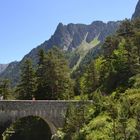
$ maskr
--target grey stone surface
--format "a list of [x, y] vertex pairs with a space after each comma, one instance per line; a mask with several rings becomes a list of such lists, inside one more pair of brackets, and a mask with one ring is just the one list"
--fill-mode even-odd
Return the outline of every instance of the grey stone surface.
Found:
[[1, 73], [7, 68], [8, 64], [0, 64], [0, 73]]
[[[6, 101], [2, 100], [4, 101], [0, 101], [0, 129], [8, 122], [9, 124], [13, 123], [19, 119], [24, 117], [31, 116], [37, 116], [41, 118], [46, 121], [46, 122], [49, 126], [51, 130], [52, 134], [56, 134], [55, 133], [57, 129], [62, 127], [64, 123], [66, 111], [69, 105], [73, 104], [75, 107], [79, 106], [81, 102], [76, 101], [72, 101], [52, 100], [37, 101], [39, 100], [32, 101], [34, 100], [20, 101]], [[89, 102], [91, 101], [86, 101]]]
[[137, 6], [136, 6], [134, 14], [132, 15], [132, 19], [140, 18], [140, 0], [138, 0]]

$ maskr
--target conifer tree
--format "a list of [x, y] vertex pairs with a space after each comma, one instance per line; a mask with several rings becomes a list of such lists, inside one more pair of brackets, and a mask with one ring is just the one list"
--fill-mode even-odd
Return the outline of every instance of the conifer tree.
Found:
[[39, 55], [39, 62], [37, 72], [37, 86], [36, 97], [39, 99], [69, 99], [72, 95], [73, 90], [72, 87], [72, 82], [70, 78], [70, 75], [68, 66], [66, 61], [60, 50], [56, 48], [52, 48], [52, 49], [48, 51], [46, 55], [45, 54], [42, 49]]
[[44, 50], [42, 48], [40, 51], [39, 49], [38, 58], [39, 56], [38, 64], [36, 72], [37, 80], [37, 88], [35, 92], [35, 97], [38, 99], [46, 99], [47, 90], [46, 79], [47, 81], [46, 77], [47, 79], [46, 72], [47, 68], [46, 63], [46, 54]]
[[35, 76], [35, 72], [32, 65], [32, 61], [30, 59], [26, 59], [24, 62], [24, 63], [21, 68], [20, 81], [18, 85], [17, 86], [16, 91], [18, 94], [18, 98], [21, 99], [28, 100], [33, 99], [31, 98], [35, 95], [34, 94], [36, 87]]
[[96, 90], [99, 84], [99, 76], [96, 70], [95, 62], [93, 60], [90, 65], [88, 67], [86, 71], [80, 79], [80, 86], [82, 91], [81, 91], [82, 93], [90, 95], [90, 94]]
[[2, 99], [8, 99], [11, 92], [10, 85], [10, 81], [7, 79], [3, 80], [1, 80], [0, 83], [0, 95]]

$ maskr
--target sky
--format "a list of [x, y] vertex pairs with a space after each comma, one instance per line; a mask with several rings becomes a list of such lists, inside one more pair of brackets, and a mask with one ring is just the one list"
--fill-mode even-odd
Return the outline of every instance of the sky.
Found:
[[53, 34], [59, 22], [62, 22], [63, 24], [74, 23], [78, 23], [89, 24], [94, 21], [101, 20], [105, 22], [109, 21], [113, 21], [122, 20], [126, 18], [130, 18], [134, 12], [138, 0], [0, 0], [0, 64], [4, 64], [9, 63], [16, 60], [18, 61], [22, 59], [25, 55], [31, 51], [31, 50], [50, 38]]

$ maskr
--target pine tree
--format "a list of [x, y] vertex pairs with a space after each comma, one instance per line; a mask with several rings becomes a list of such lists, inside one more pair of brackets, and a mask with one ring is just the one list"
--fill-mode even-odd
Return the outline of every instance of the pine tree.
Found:
[[137, 64], [138, 69], [140, 69], [140, 32], [137, 32], [134, 39], [134, 44], [136, 47], [136, 54], [135, 54], [137, 57], [137, 61], [136, 66]]
[[111, 36], [107, 37], [103, 45], [103, 52], [106, 59], [110, 58], [111, 55], [114, 50], [118, 48], [119, 43], [119, 39], [114, 35], [115, 36]]
[[88, 94], [90, 98], [91, 95], [90, 94], [96, 90], [99, 84], [99, 76], [96, 69], [95, 63], [93, 60], [90, 65], [88, 67], [86, 71], [80, 79], [80, 83], [81, 91], [83, 94]]
[[30, 59], [26, 59], [24, 62], [24, 63], [21, 68], [20, 81], [18, 85], [17, 86], [16, 91], [18, 94], [18, 98], [21, 99], [28, 100], [33, 99], [31, 98], [35, 95], [34, 94], [36, 87], [36, 85], [35, 72], [32, 65], [32, 61]]
[[36, 72], [37, 80], [37, 88], [35, 92], [35, 97], [38, 99], [42, 99], [40, 100], [45, 99], [46, 99], [47, 91], [47, 87], [46, 83], [47, 77], [46, 72], [47, 68], [46, 63], [46, 54], [44, 50], [42, 49], [40, 50], [39, 51], [38, 55], [39, 59], [38, 64]]
[[134, 33], [133, 28], [134, 27], [132, 23], [129, 19], [125, 19], [121, 24], [120, 27], [117, 32], [119, 36], [122, 36], [127, 38], [128, 37], [133, 36]]
[[38, 99], [53, 99], [51, 100], [60, 99], [69, 99], [72, 95], [73, 90], [72, 89], [72, 82], [70, 78], [70, 75], [68, 66], [66, 61], [60, 50], [56, 48], [53, 48], [47, 52], [47, 56], [43, 51], [40, 52], [39, 57], [39, 63], [37, 71], [37, 82], [38, 84], [36, 94]]
[[0, 96], [4, 99], [8, 99], [11, 92], [10, 85], [10, 81], [7, 79], [3, 80], [1, 80], [0, 83]]

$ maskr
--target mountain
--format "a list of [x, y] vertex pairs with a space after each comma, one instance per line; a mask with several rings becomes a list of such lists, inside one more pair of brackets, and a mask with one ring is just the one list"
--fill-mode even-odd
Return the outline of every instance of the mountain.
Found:
[[112, 31], [116, 30], [117, 24], [116, 22], [108, 22], [107, 24], [100, 21], [96, 21], [89, 25], [79, 24], [72, 24], [64, 25], [61, 23], [60, 22], [54, 34], [51, 38], [47, 43], [46, 45], [50, 48], [51, 47], [54, 45], [58, 46], [65, 50], [72, 50], [78, 47], [84, 39], [87, 33], [86, 41], [89, 42], [91, 42], [98, 34], [99, 36], [99, 40], [104, 41], [105, 37], [106, 36], [111, 33], [112, 33]]
[[[62, 23], [59, 23], [55, 32], [48, 41], [46, 41], [32, 50], [26, 55], [23, 58], [20, 62], [14, 62], [10, 63], [8, 67], [0, 74], [0, 77], [10, 79], [14, 85], [18, 82], [20, 70], [20, 67], [26, 58], [31, 58], [33, 61], [34, 66], [37, 63], [38, 59], [38, 53], [39, 49], [43, 49], [46, 51], [54, 46], [56, 46], [68, 53], [73, 53], [78, 51], [79, 52], [77, 49], [85, 51], [84, 50], [86, 49], [81, 49], [79, 48], [87, 47], [85, 52], [80, 56], [79, 60], [76, 61], [76, 62], [78, 66], [81, 61], [81, 60], [88, 52], [91, 49], [100, 43], [103, 43], [106, 37], [112, 34], [114, 34], [117, 29], [118, 29], [120, 22], [111, 22], [105, 23], [101, 21], [95, 21], [89, 25], [81, 24], [73, 24], [71, 23], [67, 25], [63, 25]], [[69, 60], [71, 61], [71, 60], [75, 61], [74, 55], [73, 54]], [[74, 66], [75, 65], [71, 66], [74, 67]]]
[[135, 19], [140, 17], [140, 0], [139, 0], [135, 9], [135, 11], [133, 15], [132, 14], [132, 19]]
[[8, 64], [0, 64], [0, 73], [1, 73], [7, 68]]

